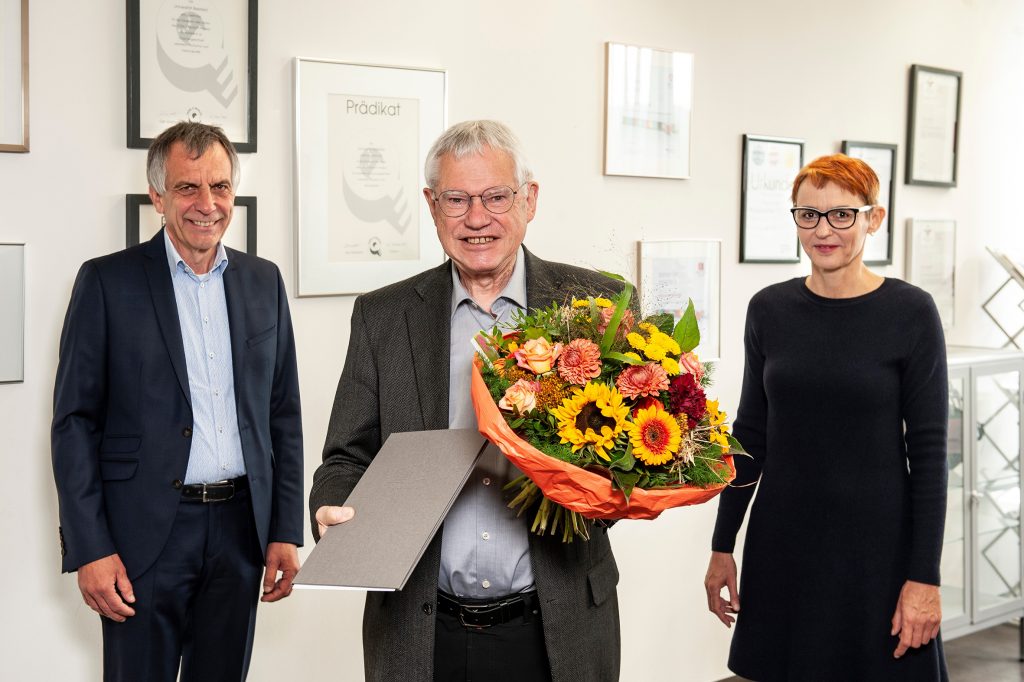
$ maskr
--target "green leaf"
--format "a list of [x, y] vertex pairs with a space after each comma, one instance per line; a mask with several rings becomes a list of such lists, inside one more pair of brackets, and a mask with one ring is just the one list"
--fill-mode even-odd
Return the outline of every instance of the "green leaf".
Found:
[[635, 465], [635, 459], [632, 453], [632, 444], [629, 443], [624, 451], [612, 460], [608, 467], [610, 469], [617, 469], [625, 472], [632, 471]]
[[606, 329], [601, 341], [600, 347], [603, 358], [610, 351], [615, 341], [619, 326], [631, 299], [633, 291], [633, 285], [620, 276], [602, 273], [625, 283], [622, 292], [615, 298], [615, 311]]
[[730, 434], [726, 434], [726, 437], [729, 443], [729, 454], [748, 454], [738, 440], [734, 436]]
[[700, 334], [697, 322], [693, 301], [689, 298], [687, 307], [683, 315], [674, 330], [672, 336], [684, 353], [692, 351], [700, 343]]
[[529, 327], [524, 330], [524, 335], [526, 340], [530, 340], [539, 338], [545, 336], [545, 330], [541, 327]]
[[616, 485], [623, 493], [628, 503], [629, 498], [636, 483], [639, 479], [641, 474], [635, 471], [627, 472], [622, 472], [612, 469], [610, 472]]
[[609, 352], [603, 356], [606, 358], [614, 360], [631, 365], [637, 365], [644, 364], [644, 361], [618, 352]]
[[674, 318], [671, 313], [658, 313], [648, 317], [646, 321], [656, 326], [661, 331], [667, 335], [671, 336], [673, 334]]

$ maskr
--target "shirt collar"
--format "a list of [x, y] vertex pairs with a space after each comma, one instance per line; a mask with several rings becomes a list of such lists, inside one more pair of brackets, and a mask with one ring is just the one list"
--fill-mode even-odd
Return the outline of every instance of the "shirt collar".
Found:
[[[194, 274], [190, 268], [177, 251], [169, 237], [166, 227], [163, 229], [166, 252], [168, 263], [172, 278], [176, 272], [178, 263], [181, 263], [185, 272]], [[210, 271], [211, 272], [220, 268], [226, 268], [228, 260], [225, 248], [222, 241], [218, 243], [214, 264]]]
[[[520, 308], [526, 308], [527, 291], [526, 286], [525, 257], [523, 248], [520, 244], [516, 254], [516, 260], [513, 272], [508, 282], [495, 301], [504, 298], [510, 301]], [[452, 261], [451, 272], [453, 284], [453, 290], [451, 308], [451, 315], [454, 315], [460, 304], [465, 301], [474, 301], [462, 284], [455, 265]]]

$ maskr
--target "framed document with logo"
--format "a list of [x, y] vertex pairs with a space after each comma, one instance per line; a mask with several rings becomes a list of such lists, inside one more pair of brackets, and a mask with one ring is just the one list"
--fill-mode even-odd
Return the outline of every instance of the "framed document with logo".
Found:
[[803, 164], [803, 140], [790, 138], [744, 135], [742, 168], [740, 258], [740, 263], [797, 263], [800, 259], [799, 238], [789, 210], [792, 206], [791, 193], [793, 180]]
[[127, 71], [128, 147], [145, 149], [158, 134], [175, 123], [184, 120], [216, 125], [222, 128], [239, 152], [256, 152], [257, 30], [258, 11], [257, 0], [127, 0]]
[[444, 257], [422, 190], [426, 184], [423, 167], [429, 146], [446, 128], [446, 74], [443, 70], [358, 64], [299, 58], [295, 60], [295, 115], [297, 296], [358, 294], [395, 282], [443, 262]]
[[894, 205], [897, 146], [893, 144], [847, 141], [842, 142], [842, 152], [846, 155], [864, 160], [875, 172], [878, 177], [880, 185], [878, 203], [886, 210], [886, 217], [878, 231], [868, 237], [864, 250], [864, 262], [869, 265], [887, 265], [892, 263], [893, 226], [894, 222]]
[[29, 152], [29, 84], [28, 77], [29, 67], [28, 0], [0, 0], [0, 152]]
[[956, 223], [951, 220], [931, 220], [909, 219], [907, 227], [906, 260], [906, 281], [919, 287], [931, 294], [938, 309], [943, 328], [951, 329], [954, 323], [955, 279], [955, 245]]
[[[235, 196], [231, 221], [223, 237], [224, 245], [253, 255], [257, 254], [257, 200], [255, 196]], [[148, 194], [126, 194], [126, 246], [130, 247], [150, 240], [158, 233], [162, 226], [162, 216], [156, 211]]]
[[917, 65], [912, 65], [910, 73], [910, 97], [908, 117], [906, 184], [946, 187], [955, 187], [957, 183], [958, 142], [962, 72]]

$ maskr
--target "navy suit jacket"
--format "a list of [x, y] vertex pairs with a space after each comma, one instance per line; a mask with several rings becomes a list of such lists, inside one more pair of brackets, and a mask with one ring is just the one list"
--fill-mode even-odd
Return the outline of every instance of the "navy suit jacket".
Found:
[[[61, 336], [51, 437], [53, 467], [59, 502], [63, 572], [117, 552], [132, 579], [153, 564], [169, 535], [179, 502], [190, 451], [193, 419], [187, 370], [174, 293], [162, 230], [149, 242], [84, 263], [77, 276]], [[303, 536], [302, 437], [295, 347], [285, 288], [275, 264], [228, 248], [229, 261], [224, 276], [239, 432], [260, 546], [276, 541], [301, 545]]]

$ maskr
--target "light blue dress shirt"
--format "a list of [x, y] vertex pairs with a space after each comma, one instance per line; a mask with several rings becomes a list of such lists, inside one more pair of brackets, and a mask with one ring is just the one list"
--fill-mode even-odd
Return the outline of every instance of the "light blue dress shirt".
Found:
[[192, 439], [185, 484], [208, 483], [234, 478], [245, 474], [236, 409], [229, 325], [223, 276], [229, 264], [223, 244], [218, 244], [214, 267], [206, 274], [198, 275], [186, 264], [174, 247], [165, 229], [164, 233], [167, 257], [174, 291], [186, 362], [193, 415]]
[[[519, 518], [507, 507], [508, 497], [502, 490], [502, 485], [522, 474], [494, 445], [488, 445], [467, 482], [444, 520], [438, 588], [453, 595], [474, 598], [496, 598], [533, 589], [534, 581], [528, 546], [528, 530], [524, 516]], [[449, 427], [477, 429], [477, 422], [470, 395], [472, 357], [474, 352], [470, 339], [479, 331], [492, 329], [495, 325], [510, 326], [513, 313], [526, 307], [525, 257], [520, 246], [511, 280], [492, 305], [493, 315], [476, 304], [462, 285], [456, 270], [452, 265], [453, 291], [451, 321], [449, 391]]]

